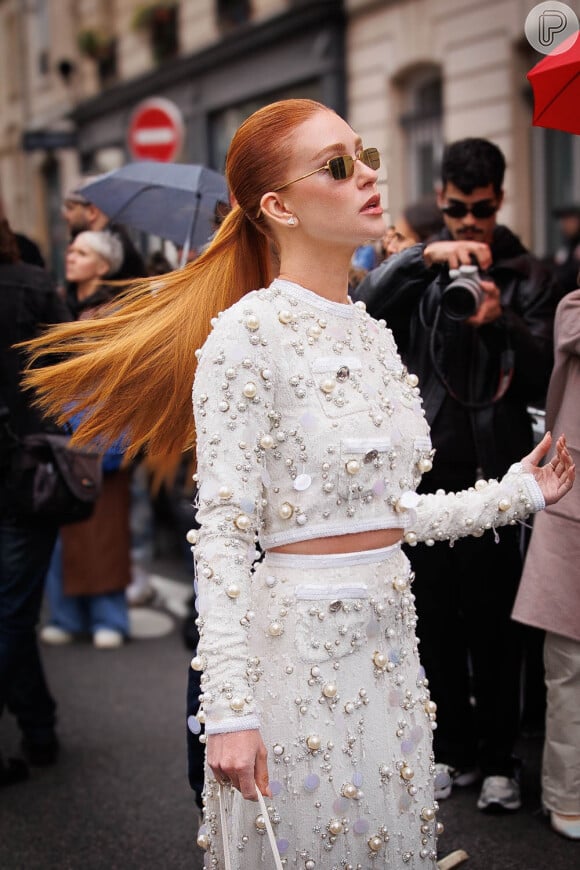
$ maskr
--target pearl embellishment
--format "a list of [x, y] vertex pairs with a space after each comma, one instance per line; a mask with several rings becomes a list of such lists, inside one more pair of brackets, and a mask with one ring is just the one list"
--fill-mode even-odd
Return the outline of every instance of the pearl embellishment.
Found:
[[234, 525], [241, 531], [245, 531], [249, 529], [251, 522], [250, 518], [244, 514], [239, 514], [234, 521]]
[[320, 384], [320, 388], [324, 393], [328, 394], [334, 391], [337, 385], [337, 381], [333, 378], [324, 378]]

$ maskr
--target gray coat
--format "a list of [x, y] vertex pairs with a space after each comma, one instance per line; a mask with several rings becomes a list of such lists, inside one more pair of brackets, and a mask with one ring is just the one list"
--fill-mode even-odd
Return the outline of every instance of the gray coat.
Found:
[[[550, 507], [535, 517], [534, 528], [513, 613], [516, 620], [580, 642], [580, 486], [577, 482], [570, 492], [557, 504]], [[576, 465], [580, 470], [580, 288], [563, 297], [557, 308], [555, 322], [555, 363], [548, 392], [546, 424], [555, 438], [565, 432], [569, 448]]]

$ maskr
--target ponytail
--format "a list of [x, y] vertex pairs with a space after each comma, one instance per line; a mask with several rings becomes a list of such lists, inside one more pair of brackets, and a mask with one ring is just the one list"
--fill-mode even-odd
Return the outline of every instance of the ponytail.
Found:
[[[156, 457], [172, 455], [166, 466], [174, 464], [175, 456], [195, 443], [191, 391], [196, 362], [195, 352], [209, 334], [211, 318], [252, 290], [269, 285], [272, 275], [269, 229], [259, 209], [262, 195], [283, 185], [295, 144], [294, 132], [313, 114], [331, 111], [313, 100], [293, 99], [275, 102], [256, 111], [237, 129], [227, 154], [226, 177], [237, 204], [225, 219], [211, 245], [200, 258], [179, 271], [133, 283], [111, 303], [104, 317], [59, 326], [26, 345], [33, 352], [24, 383], [37, 391], [37, 404], [62, 424], [75, 411], [84, 412], [83, 421], [73, 437], [77, 443], [97, 443], [101, 448], [123, 437], [129, 457], [143, 450]], [[44, 368], [51, 356], [59, 361]]]
[[[210, 319], [237, 301], [248, 292], [269, 284], [272, 277], [269, 239], [236, 205], [221, 226], [216, 236], [204, 254], [181, 270], [134, 282], [97, 318], [57, 326], [26, 345], [32, 356], [23, 382], [37, 392], [37, 404], [61, 425], [75, 412], [84, 412], [83, 421], [72, 439], [78, 444], [97, 443], [101, 449], [122, 437], [129, 458], [142, 450], [158, 456], [174, 455], [194, 445], [195, 435], [191, 402], [191, 392], [196, 362], [195, 352], [204, 342], [210, 330]], [[59, 358], [59, 362], [46, 366], [50, 356]]]

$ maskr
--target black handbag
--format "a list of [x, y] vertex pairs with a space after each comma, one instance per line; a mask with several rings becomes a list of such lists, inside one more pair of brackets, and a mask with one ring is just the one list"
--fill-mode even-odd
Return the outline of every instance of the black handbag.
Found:
[[97, 453], [70, 447], [70, 435], [53, 432], [39, 432], [19, 437], [10, 430], [8, 414], [0, 415], [3, 420], [3, 472], [1, 485], [3, 508], [8, 515], [23, 521], [46, 521], [59, 526], [87, 519], [92, 513], [102, 487], [102, 456]]

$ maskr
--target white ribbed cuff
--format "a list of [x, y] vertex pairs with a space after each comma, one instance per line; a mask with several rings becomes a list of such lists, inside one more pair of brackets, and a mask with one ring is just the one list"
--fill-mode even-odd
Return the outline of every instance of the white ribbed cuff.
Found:
[[261, 724], [257, 716], [251, 715], [234, 717], [222, 720], [212, 723], [206, 720], [205, 727], [205, 733], [208, 735], [226, 733], [233, 733], [248, 730], [260, 730]]
[[511, 465], [508, 470], [508, 474], [513, 474], [521, 476], [523, 483], [526, 487], [533, 512], [538, 512], [545, 509], [546, 505], [544, 496], [541, 489], [534, 476], [530, 473], [525, 471], [521, 462], [518, 462]]

